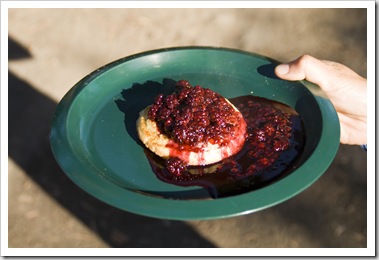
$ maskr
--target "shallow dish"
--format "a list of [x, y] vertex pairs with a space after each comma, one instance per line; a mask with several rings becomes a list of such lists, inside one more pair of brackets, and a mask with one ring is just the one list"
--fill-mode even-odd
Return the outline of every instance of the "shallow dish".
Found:
[[[273, 72], [277, 62], [264, 56], [232, 49], [205, 47], [181, 47], [150, 51], [117, 60], [96, 70], [77, 83], [64, 97], [59, 104], [52, 122], [50, 141], [55, 158], [66, 174], [81, 188], [100, 200], [123, 210], [151, 217], [182, 220], [224, 218], [254, 212], [275, 205], [296, 195], [311, 185], [322, 175], [332, 162], [338, 149], [340, 136], [339, 122], [334, 107], [319, 88], [308, 82], [291, 82], [278, 79]], [[265, 187], [239, 195], [216, 199], [191, 199], [191, 195], [205, 192], [201, 186], [181, 187], [160, 181], [153, 172], [137, 135], [135, 124], [139, 111], [153, 102], [154, 97], [161, 92], [171, 92], [175, 80], [186, 79], [194, 84], [209, 88], [228, 98], [250, 94], [282, 102], [294, 108], [303, 119], [306, 137], [305, 147], [298, 161], [297, 168], [289, 175]]]

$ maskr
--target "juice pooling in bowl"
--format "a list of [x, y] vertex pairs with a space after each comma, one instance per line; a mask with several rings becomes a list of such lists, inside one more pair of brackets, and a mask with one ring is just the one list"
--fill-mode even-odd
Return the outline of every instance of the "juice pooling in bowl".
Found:
[[202, 166], [188, 166], [179, 164], [174, 167], [181, 169], [173, 174], [170, 170], [170, 160], [167, 161], [145, 150], [153, 170], [160, 180], [177, 185], [184, 186], [191, 186], [196, 185], [201, 186], [207, 189], [210, 197], [217, 198], [236, 195], [264, 187], [289, 174], [296, 168], [296, 159], [303, 149], [305, 138], [303, 126], [302, 122], [298, 114], [291, 108], [281, 103], [262, 98], [251, 96], [244, 96], [231, 99], [231, 102], [239, 109], [247, 123], [248, 129], [247, 135], [244, 146], [238, 153], [233, 156], [214, 164]]
[[[276, 78], [273, 71], [278, 62], [264, 56], [239, 50], [208, 47], [180, 47], [150, 51], [137, 54], [117, 60], [96, 70], [78, 82], [62, 99], [58, 105], [52, 123], [50, 138], [53, 153], [59, 165], [69, 178], [85, 191], [102, 201], [123, 210], [151, 217], [181, 220], [224, 218], [254, 212], [280, 203], [298, 194], [314, 183], [326, 170], [333, 160], [339, 147], [340, 133], [338, 116], [332, 104], [319, 88], [305, 81], [291, 82]], [[234, 102], [232, 98], [251, 95], [286, 104], [297, 112], [301, 118], [306, 138], [302, 151], [295, 160], [295, 167], [292, 172], [260, 188], [230, 196], [223, 196], [221, 191], [211, 193], [223, 197], [212, 199], [187, 199], [209, 196], [209, 191], [201, 186], [182, 186], [174, 185], [158, 179], [154, 173], [136, 132], [135, 124], [139, 113], [142, 109], [153, 102], [155, 96], [171, 86], [166, 81], [177, 81], [183, 78], [209, 88]], [[201, 197], [198, 193], [207, 194]]]

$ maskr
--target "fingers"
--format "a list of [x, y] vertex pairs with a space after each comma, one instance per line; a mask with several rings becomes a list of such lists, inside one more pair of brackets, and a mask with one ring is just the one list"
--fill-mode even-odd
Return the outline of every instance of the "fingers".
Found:
[[327, 64], [322, 61], [315, 58], [309, 55], [303, 55], [291, 62], [285, 64], [281, 64], [276, 67], [275, 70], [276, 75], [281, 78], [287, 80], [306, 80], [316, 84], [320, 86], [325, 85], [324, 79], [329, 77], [330, 71]]
[[367, 98], [367, 80], [360, 76], [351, 69], [342, 64], [335, 62], [323, 60], [319, 60], [309, 55], [304, 55], [288, 63], [278, 65], [275, 69], [275, 74], [280, 78], [287, 80], [306, 80], [319, 86], [328, 97], [333, 104], [338, 114], [341, 126], [341, 142], [349, 144], [360, 144], [365, 142], [367, 136], [361, 132], [366, 132]]

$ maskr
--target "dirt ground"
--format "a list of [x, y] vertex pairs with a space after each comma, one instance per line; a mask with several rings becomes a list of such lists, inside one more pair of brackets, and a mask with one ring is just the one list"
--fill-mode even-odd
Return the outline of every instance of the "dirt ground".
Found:
[[48, 139], [51, 119], [58, 102], [69, 89], [84, 76], [101, 66], [119, 58], [144, 51], [166, 47], [196, 45], [229, 47], [262, 54], [281, 61], [288, 61], [305, 53], [346, 64], [362, 76], [366, 76], [367, 36], [366, 9], [9, 9], [9, 48], [9, 178], [8, 247], [13, 248], [107, 248], [111, 247], [142, 248], [362, 248], [367, 247], [367, 153], [358, 146], [341, 145], [337, 155], [329, 169], [314, 185], [292, 199], [273, 207], [253, 214], [218, 220], [180, 221], [163, 220], [145, 217], [122, 211], [99, 201], [83, 191], [66, 177], [53, 158]]

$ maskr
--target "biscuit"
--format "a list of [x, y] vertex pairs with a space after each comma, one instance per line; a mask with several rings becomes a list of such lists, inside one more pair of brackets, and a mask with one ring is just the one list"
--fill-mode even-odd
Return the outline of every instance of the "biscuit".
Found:
[[[217, 143], [206, 142], [198, 143], [195, 147], [185, 146], [174, 141], [168, 136], [160, 132], [159, 128], [156, 122], [148, 118], [148, 113], [151, 106], [149, 106], [140, 112], [140, 114], [136, 124], [139, 137], [146, 147], [154, 153], [165, 159], [172, 157], [177, 157], [190, 166], [205, 165], [216, 163], [233, 155], [240, 151], [245, 142], [246, 132], [246, 124], [241, 114], [239, 120], [236, 125], [236, 131], [233, 131], [233, 135], [224, 137], [226, 141], [221, 145]], [[237, 111], [238, 111], [226, 98], [225, 100]]]

